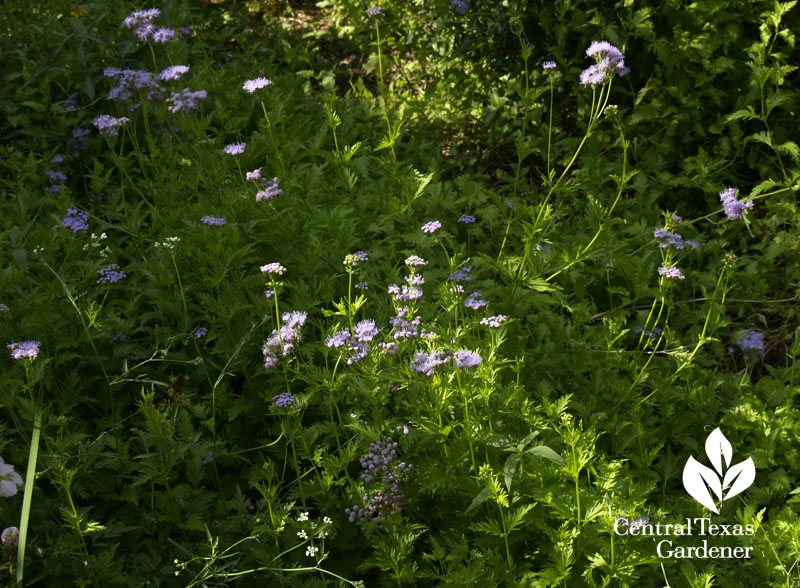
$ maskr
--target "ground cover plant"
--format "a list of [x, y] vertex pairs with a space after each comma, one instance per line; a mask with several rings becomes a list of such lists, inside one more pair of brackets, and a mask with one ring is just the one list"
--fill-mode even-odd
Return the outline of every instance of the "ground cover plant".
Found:
[[[436, 2], [325, 0], [317, 4], [251, 1], [78, 4], [57, 1], [6, 3], [0, 119], [2, 182], [0, 305], [0, 513], [3, 585], [58, 586], [800, 586], [799, 439], [800, 152], [797, 143], [796, 2], [644, 2], [443, 0]], [[748, 532], [705, 537], [719, 547], [750, 549], [747, 559], [667, 556], [640, 529], [703, 518]], [[684, 467], [692, 458], [705, 481], [689, 493]], [[745, 487], [744, 463], [753, 463], [755, 478]]]

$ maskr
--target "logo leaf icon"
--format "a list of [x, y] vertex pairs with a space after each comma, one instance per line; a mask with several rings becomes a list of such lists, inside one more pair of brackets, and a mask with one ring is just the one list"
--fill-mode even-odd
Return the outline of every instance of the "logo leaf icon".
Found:
[[[718, 515], [719, 511], [709, 491], [709, 487], [720, 501], [722, 498], [722, 485], [720, 481], [720, 477], [711, 469], [701, 464], [691, 456], [690, 456], [686, 463], [683, 472], [683, 483], [685, 488], [690, 495], [701, 504]], [[745, 486], [740, 492], [748, 486]]]
[[733, 466], [726, 472], [723, 483], [723, 488], [730, 488], [723, 498], [727, 499], [737, 495], [751, 486], [755, 479], [755, 469], [752, 457], [746, 460]]
[[720, 476], [723, 474], [722, 459], [724, 456], [725, 465], [726, 469], [730, 464], [733, 451], [730, 443], [718, 426], [707, 438], [705, 444], [706, 453], [710, 461]]

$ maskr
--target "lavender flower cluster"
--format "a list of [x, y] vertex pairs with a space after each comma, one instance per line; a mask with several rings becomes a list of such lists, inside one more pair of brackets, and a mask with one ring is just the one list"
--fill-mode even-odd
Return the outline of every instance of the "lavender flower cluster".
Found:
[[67, 213], [60, 226], [71, 229], [75, 233], [88, 229], [88, 213], [71, 207], [67, 209]]
[[[413, 469], [413, 465], [402, 462], [395, 465], [398, 445], [390, 436], [385, 439], [371, 444], [367, 453], [359, 459], [363, 470], [360, 477], [366, 484], [377, 482], [382, 488], [373, 494], [366, 491], [362, 498], [365, 506], [355, 506], [345, 509], [349, 521], [363, 524], [369, 522], [381, 525], [391, 517], [398, 514], [402, 511], [405, 494], [400, 485], [402, 478]], [[402, 431], [407, 435], [407, 427]]]
[[369, 353], [370, 349], [369, 344], [379, 333], [379, 329], [376, 328], [374, 319], [361, 320], [353, 329], [352, 333], [347, 329], [341, 330], [326, 339], [326, 346], [337, 349], [342, 348], [348, 351], [349, 355], [345, 358], [348, 365], [351, 365], [365, 358]]
[[583, 71], [580, 76], [581, 84], [594, 86], [599, 85], [612, 78], [614, 74], [625, 75], [631, 71], [624, 65], [624, 56], [620, 50], [606, 41], [596, 41], [591, 43], [586, 52], [587, 57], [595, 57], [596, 63]]
[[662, 329], [659, 327], [654, 328], [652, 331], [645, 329], [641, 326], [634, 327], [634, 333], [639, 334], [645, 333], [643, 334], [651, 339], [656, 339], [662, 334]]
[[224, 226], [226, 223], [226, 217], [215, 217], [207, 215], [200, 218], [201, 222], [209, 226]]
[[[46, 189], [47, 193], [55, 194], [61, 191], [68, 177], [63, 172], [56, 170], [47, 170], [47, 174], [50, 184]], [[60, 156], [53, 157], [53, 163], [60, 163], [64, 158]]]
[[295, 398], [289, 392], [284, 392], [272, 397], [273, 405], [277, 408], [299, 408], [299, 405]]
[[684, 249], [685, 245], [687, 245], [696, 250], [699, 246], [698, 242], [694, 240], [688, 240], [684, 241], [684, 239], [680, 234], [663, 229], [657, 229], [653, 234], [655, 238], [659, 239], [659, 246], [662, 248], [668, 248], [671, 246], [677, 249]]
[[98, 130], [102, 134], [108, 137], [118, 136], [118, 128], [130, 120], [126, 117], [115, 118], [107, 114], [97, 116], [93, 119], [92, 123]]
[[727, 217], [731, 219], [738, 219], [742, 218], [744, 210], [749, 210], [753, 208], [754, 204], [753, 200], [747, 201], [740, 200], [736, 198], [738, 191], [736, 188], [729, 188], [724, 190], [719, 194], [720, 200], [723, 205], [724, 211]]
[[91, 129], [79, 128], [75, 128], [72, 132], [71, 137], [66, 140], [66, 147], [70, 155], [75, 158], [79, 157], [81, 153], [88, 148], [88, 139], [85, 137], [91, 133]]
[[736, 341], [740, 348], [746, 361], [753, 361], [761, 357], [764, 352], [764, 338], [762, 333], [751, 329], [744, 337]]
[[7, 348], [11, 351], [12, 359], [35, 359], [38, 355], [40, 345], [40, 341], [28, 340], [30, 341], [17, 342], [13, 342], [7, 345]]
[[134, 12], [124, 19], [123, 24], [129, 29], [135, 29], [134, 34], [142, 41], [146, 41], [151, 40], [156, 43], [164, 44], [172, 40], [176, 35], [175, 30], [164, 27], [156, 27], [153, 21], [161, 14], [159, 9], [153, 8]]
[[481, 356], [476, 352], [470, 350], [462, 349], [452, 353], [447, 350], [434, 350], [428, 353], [419, 350], [414, 357], [412, 365], [413, 370], [429, 377], [433, 375], [435, 368], [451, 361], [460, 369], [475, 367], [481, 364], [482, 360]]
[[289, 356], [295, 345], [300, 339], [300, 331], [306, 321], [307, 313], [300, 311], [293, 311], [282, 314], [282, 323], [280, 329], [273, 329], [271, 335], [263, 344], [262, 351], [264, 358], [264, 367], [268, 369], [276, 366], [279, 360], [278, 354], [285, 358]]
[[119, 266], [116, 264], [111, 264], [96, 271], [100, 274], [100, 278], [98, 278], [97, 283], [114, 283], [128, 276], [123, 272], [119, 270]]

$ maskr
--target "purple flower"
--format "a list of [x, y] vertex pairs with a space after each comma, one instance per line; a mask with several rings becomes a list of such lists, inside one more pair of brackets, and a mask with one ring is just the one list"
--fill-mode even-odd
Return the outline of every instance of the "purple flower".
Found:
[[261, 174], [261, 170], [260, 168], [248, 173], [247, 171], [246, 176], [246, 180], [249, 181], [254, 181], [262, 179]]
[[265, 184], [265, 188], [257, 193], [256, 198], [256, 202], [270, 201], [276, 197], [283, 194], [283, 190], [278, 187], [279, 179], [276, 177], [270, 181], [264, 180]]
[[371, 319], [363, 320], [356, 324], [353, 331], [354, 336], [358, 341], [363, 343], [370, 342], [373, 338], [379, 334], [379, 330], [375, 327], [375, 320]]
[[587, 56], [596, 58], [597, 63], [591, 66], [582, 72], [580, 77], [582, 85], [597, 85], [602, 83], [615, 74], [622, 75], [626, 75], [630, 70], [624, 65], [624, 56], [620, 50], [606, 41], [596, 41], [591, 43], [586, 52]]
[[699, 247], [699, 245], [697, 241], [693, 240], [687, 240], [686, 243], [688, 245], [694, 249], [700, 248]]
[[63, 155], [57, 155], [52, 158], [52, 163], [60, 163], [64, 161], [64, 159]]
[[88, 148], [88, 143], [86, 136], [91, 133], [90, 129], [78, 128], [72, 130], [72, 136], [66, 141], [66, 147], [72, 157], [78, 157], [80, 153]]
[[405, 260], [405, 264], [411, 267], [424, 266], [428, 264], [428, 262], [421, 258], [415, 255], [412, 255]]
[[465, 224], [473, 223], [477, 220], [474, 216], [466, 214], [463, 214], [458, 220], [458, 222], [467, 223]]
[[18, 544], [19, 532], [18, 528], [15, 526], [5, 528], [0, 536], [0, 541], [2, 541], [2, 544], [9, 548], [14, 547]]
[[188, 72], [190, 66], [180, 65], [174, 65], [176, 66], [171, 66], [165, 69], [158, 75], [158, 79], [165, 81], [172, 81], [179, 80], [184, 74]]
[[243, 86], [244, 90], [252, 94], [258, 90], [268, 86], [268, 85], [272, 84], [271, 80], [263, 77], [258, 77], [258, 78], [251, 80], [246, 81]]
[[406, 302], [418, 299], [422, 297], [423, 293], [422, 289], [416, 286], [403, 285], [402, 288], [393, 284], [388, 287], [387, 290], [392, 296], [394, 301], [399, 302]]
[[437, 230], [443, 225], [438, 221], [431, 221], [422, 226], [421, 230], [426, 233], [433, 233]]
[[71, 229], [75, 233], [88, 229], [88, 213], [79, 210], [75, 208], [68, 208], [67, 213], [60, 226]]
[[285, 392], [272, 397], [273, 405], [277, 408], [299, 408], [299, 405], [294, 397], [288, 392]]
[[40, 343], [39, 341], [29, 340], [30, 341], [17, 342], [13, 342], [7, 345], [7, 349], [11, 350], [12, 359], [35, 359], [38, 355]]
[[123, 332], [119, 332], [113, 337], [112, 342], [116, 343], [125, 341], [127, 337], [126, 336]]
[[487, 305], [487, 301], [483, 300], [481, 292], [474, 292], [468, 296], [464, 303], [464, 305], [475, 310]]
[[[357, 267], [360, 263], [368, 261], [368, 254], [364, 251], [358, 251], [358, 252], [351, 254], [346, 255], [343, 263], [346, 267], [351, 268]], [[358, 287], [358, 284], [355, 286]]]
[[451, 5], [454, 11], [458, 13], [463, 15], [469, 10], [470, 0], [451, 0]]
[[182, 93], [172, 93], [165, 101], [172, 106], [168, 106], [168, 110], [173, 113], [177, 113], [183, 111], [186, 113], [199, 108], [198, 101], [206, 99], [208, 93], [204, 90], [194, 91], [184, 88]]
[[198, 339], [203, 337], [207, 335], [208, 331], [209, 330], [205, 327], [197, 327], [194, 332], [193, 334], [194, 338]]
[[8, 314], [10, 311], [9, 312], [9, 307], [5, 304], [0, 303], [0, 313]]
[[173, 29], [163, 27], [156, 29], [152, 32], [152, 38], [155, 43], [165, 44], [172, 40], [176, 35]]
[[285, 268], [279, 263], [275, 262], [261, 266], [260, 270], [262, 273], [266, 273], [272, 275], [281, 275], [285, 272]]
[[491, 328], [498, 328], [509, 318], [505, 315], [497, 315], [482, 319], [479, 324], [485, 325]]
[[116, 264], [110, 264], [109, 266], [97, 270], [97, 272], [101, 277], [97, 281], [97, 283], [114, 283], [128, 276], [123, 272], [119, 270], [119, 266]]
[[482, 359], [478, 353], [468, 350], [460, 350], [455, 352], [454, 357], [456, 367], [464, 369], [462, 368], [476, 367], [481, 363]]
[[202, 216], [200, 220], [205, 224], [212, 226], [223, 226], [227, 223], [225, 217]]
[[349, 521], [363, 523], [371, 522], [382, 525], [388, 518], [401, 512], [405, 495], [400, 486], [403, 477], [413, 469], [412, 465], [404, 462], [394, 465], [397, 455], [398, 443], [394, 442], [391, 437], [370, 444], [367, 453], [360, 458], [362, 469], [360, 477], [366, 484], [377, 483], [381, 489], [372, 494], [368, 492], [363, 495], [364, 506], [355, 506], [344, 510], [349, 516]]
[[266, 291], [265, 289], [265, 297], [268, 299], [275, 295], [275, 291], [271, 289], [267, 289]]
[[108, 137], [118, 136], [118, 127], [130, 121], [127, 117], [116, 118], [106, 114], [96, 116], [91, 123], [100, 131], [100, 133]]
[[54, 183], [58, 183], [62, 184], [66, 182], [67, 176], [63, 172], [55, 170], [47, 170], [47, 174], [50, 182]]
[[378, 344], [379, 348], [384, 354], [395, 355], [397, 352], [397, 343], [393, 342], [380, 343]]
[[675, 214], [670, 216], [671, 219], [676, 222], [681, 222], [682, 220], [682, 219], [679, 215]]
[[428, 353], [419, 350], [415, 355], [413, 360], [412, 369], [429, 377], [433, 375], [433, 370], [438, 366], [450, 361], [450, 357], [445, 351], [435, 350]]
[[271, 368], [276, 366], [278, 362], [278, 352], [285, 358], [289, 355], [300, 338], [300, 330], [305, 323], [307, 317], [307, 313], [300, 311], [293, 311], [282, 314], [282, 323], [279, 330], [274, 328], [271, 335], [263, 344], [262, 351], [265, 362], [265, 368]]
[[668, 278], [672, 278], [685, 279], [685, 275], [681, 271], [680, 269], [675, 266], [671, 266], [663, 265], [658, 270], [659, 275]]
[[368, 282], [364, 281], [365, 282], [361, 282], [354, 284], [354, 288], [364, 290], [368, 290]]
[[208, 465], [214, 462], [216, 456], [216, 452], [208, 452], [204, 458], [203, 457], [202, 464], [204, 465]]
[[0, 458], [0, 497], [4, 497], [8, 498], [17, 494], [18, 488], [23, 486], [23, 480], [19, 474], [15, 470], [14, 466], [10, 464], [6, 464], [2, 458]]
[[759, 358], [764, 353], [764, 339], [763, 334], [755, 330], [750, 330], [744, 337], [736, 341], [737, 344], [741, 349], [746, 360], [751, 361]]
[[555, 61], [546, 61], [542, 63], [542, 67], [544, 70], [548, 70], [556, 68], [557, 65]]
[[238, 155], [243, 154], [247, 143], [234, 143], [226, 146], [223, 150], [226, 154], [233, 155]]
[[375, 16], [379, 15], [383, 11], [383, 7], [381, 6], [373, 6], [367, 9], [367, 14], [370, 16]]
[[742, 218], [743, 212], [745, 210], [753, 209], [754, 204], [753, 200], [749, 201], [738, 200], [736, 197], [738, 191], [734, 188], [730, 188], [723, 190], [719, 195], [721, 203], [722, 202], [726, 216], [731, 219], [737, 219]]
[[457, 269], [451, 274], [450, 279], [458, 283], [463, 282], [471, 281], [471, 267], [468, 266], [461, 269]]

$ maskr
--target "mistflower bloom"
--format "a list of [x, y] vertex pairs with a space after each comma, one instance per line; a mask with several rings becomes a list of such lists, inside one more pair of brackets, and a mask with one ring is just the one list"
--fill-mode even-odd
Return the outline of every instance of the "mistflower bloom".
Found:
[[443, 225], [438, 221], [431, 221], [422, 226], [421, 230], [426, 233], [433, 233], [437, 230]]
[[615, 74], [622, 75], [626, 75], [630, 70], [624, 65], [624, 56], [620, 50], [606, 41], [596, 41], [591, 43], [586, 52], [587, 56], [596, 58], [597, 63], [591, 66], [582, 72], [580, 76], [581, 83], [584, 85], [598, 85]]
[[208, 452], [204, 458], [203, 457], [202, 464], [204, 465], [208, 465], [214, 462], [215, 456], [216, 458], [216, 453], [214, 452]]
[[418, 299], [422, 297], [423, 293], [422, 289], [416, 286], [403, 285], [402, 288], [393, 284], [388, 287], [387, 290], [392, 296], [393, 300], [399, 302], [406, 302]]
[[395, 355], [397, 352], [397, 343], [393, 342], [379, 343], [378, 346], [382, 353], [391, 355]]
[[130, 121], [127, 117], [116, 118], [106, 114], [97, 116], [93, 119], [92, 123], [98, 130], [102, 134], [108, 137], [118, 136], [118, 127]]
[[722, 202], [726, 216], [731, 219], [737, 219], [742, 218], [743, 212], [745, 210], [753, 209], [754, 201], [745, 201], [737, 199], [736, 196], [738, 191], [734, 188], [729, 188], [719, 193], [720, 201]]
[[136, 27], [142, 24], [151, 22], [160, 15], [160, 10], [155, 8], [144, 10], [134, 12], [124, 19], [123, 24], [129, 29]]
[[16, 495], [19, 487], [23, 486], [23, 480], [19, 474], [15, 471], [14, 466], [10, 464], [6, 464], [2, 458], [0, 458], [0, 497], [10, 497]]
[[405, 277], [406, 282], [411, 286], [419, 286], [424, 285], [425, 281], [424, 277], [420, 274], [411, 274]]
[[67, 213], [60, 226], [71, 229], [73, 233], [77, 233], [80, 231], [88, 229], [88, 213], [79, 210], [75, 208], [68, 208]]
[[480, 324], [487, 326], [491, 328], [498, 328], [509, 318], [505, 315], [490, 316], [492, 317], [483, 318], [480, 322]]
[[663, 265], [658, 270], [658, 274], [666, 278], [672, 278], [685, 279], [685, 275], [681, 271], [680, 269], [675, 266], [671, 266]]
[[215, 217], [206, 215], [208, 216], [203, 216], [200, 220], [205, 224], [211, 226], [224, 226], [226, 223], [226, 217]]
[[[7, 345], [7, 348], [11, 350], [12, 359], [29, 359], [33, 360], [37, 357], [39, 350], [40, 342], [31, 340], [29, 341], [17, 342], [13, 342]], [[0, 463], [2, 463], [1, 458]]]
[[110, 264], [109, 266], [97, 270], [97, 272], [101, 277], [97, 279], [97, 283], [114, 283], [128, 276], [124, 272], [120, 271], [118, 264]]
[[681, 222], [683, 218], [676, 214], [670, 216], [671, 219], [676, 222]]
[[460, 14], [465, 14], [469, 9], [470, 4], [470, 0], [451, 0], [451, 5], [454, 10], [455, 11]]
[[279, 179], [276, 177], [270, 181], [264, 180], [265, 184], [265, 188], [257, 193], [256, 198], [256, 202], [270, 201], [276, 197], [283, 194], [283, 190], [278, 187]]
[[265, 297], [268, 299], [275, 295], [275, 291], [271, 289], [267, 289], [266, 291], [265, 289]]
[[272, 275], [281, 275], [285, 272], [286, 268], [279, 263], [272, 263], [261, 266], [260, 270], [262, 273], [266, 273]]
[[466, 214], [463, 214], [458, 220], [458, 222], [461, 222], [467, 224], [473, 223], [477, 220], [474, 216]]
[[207, 335], [208, 331], [209, 330], [205, 327], [197, 327], [195, 330], [194, 335], [193, 333], [194, 338], [198, 339], [203, 337]]
[[52, 163], [60, 163], [64, 161], [64, 157], [61, 155], [57, 155], [52, 158]]
[[88, 148], [88, 141], [85, 137], [91, 133], [91, 129], [78, 128], [73, 129], [71, 137], [66, 142], [66, 147], [72, 157], [78, 157], [80, 153]]
[[246, 81], [243, 86], [243, 89], [249, 93], [253, 93], [260, 89], [264, 88], [271, 84], [272, 84], [271, 80], [263, 77], [258, 77], [258, 78], [251, 80]]
[[62, 184], [66, 182], [67, 176], [63, 172], [55, 170], [47, 170], [47, 174], [51, 183], [60, 183]]
[[5, 304], [0, 303], [0, 313], [3, 313], [8, 314], [9, 312], [9, 307]]
[[126, 341], [127, 337], [123, 332], [119, 332], [113, 337], [112, 342], [116, 343]]
[[[650, 524], [649, 520], [645, 518], [639, 518], [629, 523], [629, 528], [632, 529], [636, 528], [637, 529]], [[635, 532], [631, 531], [631, 535], [636, 534]]]
[[450, 361], [450, 357], [445, 351], [435, 350], [428, 353], [421, 351], [416, 353], [413, 360], [412, 369], [429, 377], [433, 375], [433, 370], [438, 366]]
[[199, 101], [206, 99], [208, 93], [204, 90], [194, 91], [184, 88], [182, 93], [173, 93], [165, 100], [169, 105], [168, 110], [173, 113], [177, 113], [183, 111], [187, 113], [190, 111], [199, 109]]
[[461, 269], [457, 269], [451, 274], [450, 279], [458, 283], [461, 282], [471, 281], [471, 267], [468, 266]]
[[294, 397], [289, 393], [285, 392], [272, 397], [273, 405], [277, 408], [299, 408], [299, 405]]
[[464, 303], [465, 306], [474, 310], [477, 310], [482, 307], [487, 305], [487, 301], [483, 300], [481, 292], [474, 292], [468, 296]]
[[367, 14], [370, 16], [374, 16], [379, 15], [383, 11], [383, 7], [381, 6], [373, 6], [367, 9]]
[[639, 334], [643, 334], [648, 337], [652, 339], [658, 339], [662, 332], [662, 328], [658, 327], [654, 328], [652, 331], [644, 329], [641, 325], [634, 328], [634, 333]]
[[695, 249], [699, 248], [699, 245], [697, 241], [695, 240], [687, 240], [686, 243], [688, 245], [694, 249]]
[[455, 352], [454, 359], [457, 368], [462, 368], [476, 367], [481, 363], [482, 359], [478, 353], [468, 350], [460, 350]]
[[254, 181], [262, 179], [261, 174], [261, 169], [259, 168], [257, 169], [246, 173], [246, 180], [249, 181]]
[[375, 327], [375, 320], [371, 319], [363, 320], [356, 324], [353, 330], [354, 337], [359, 341], [363, 343], [370, 342], [373, 338], [379, 334], [379, 330]]
[[179, 80], [182, 76], [188, 72], [190, 66], [180, 65], [174, 65], [176, 66], [171, 66], [165, 69], [158, 75], [158, 79], [164, 81], [172, 81]]
[[361, 282], [354, 284], [354, 288], [364, 290], [368, 290], [368, 282], [364, 281], [365, 282]]
[[233, 155], [238, 155], [243, 154], [247, 143], [234, 143], [226, 146], [223, 150], [226, 154]]
[[381, 489], [371, 495], [369, 491], [362, 496], [364, 506], [355, 506], [344, 510], [349, 515], [348, 520], [352, 522], [381, 524], [393, 515], [400, 513], [405, 495], [400, 486], [403, 477], [411, 471], [413, 466], [404, 462], [398, 464], [394, 463], [397, 456], [398, 443], [394, 442], [391, 437], [370, 444], [368, 452], [359, 459], [363, 470], [359, 477], [367, 484], [378, 483]]
[[287, 357], [294, 348], [295, 344], [300, 341], [300, 330], [306, 321], [307, 313], [300, 311], [291, 311], [283, 314], [280, 329], [273, 329], [271, 335], [263, 344], [262, 351], [265, 362], [265, 368], [271, 368], [276, 366], [278, 362], [278, 352], [283, 357]]
[[0, 536], [0, 542], [7, 547], [14, 547], [18, 544], [19, 532], [18, 528], [15, 526], [5, 528]]
[[161, 44], [165, 44], [172, 40], [176, 35], [173, 29], [163, 27], [156, 29], [152, 32], [152, 38], [153, 42]]
[[556, 68], [557, 65], [555, 61], [549, 60], [551, 61], [546, 61], [542, 63], [542, 67], [544, 70], [548, 70]]
[[405, 264], [411, 267], [424, 266], [428, 264], [428, 262], [421, 258], [415, 255], [412, 255], [405, 260]]
[[746, 360], [751, 361], [759, 358], [764, 353], [764, 341], [763, 334], [755, 330], [750, 330], [743, 338], [736, 341], [737, 344], [741, 349]]
[[[351, 254], [346, 255], [343, 264], [349, 268], [353, 268], [358, 266], [362, 262], [368, 261], [368, 254], [364, 251], [358, 251], [358, 252]], [[355, 286], [358, 287], [358, 284]]]

